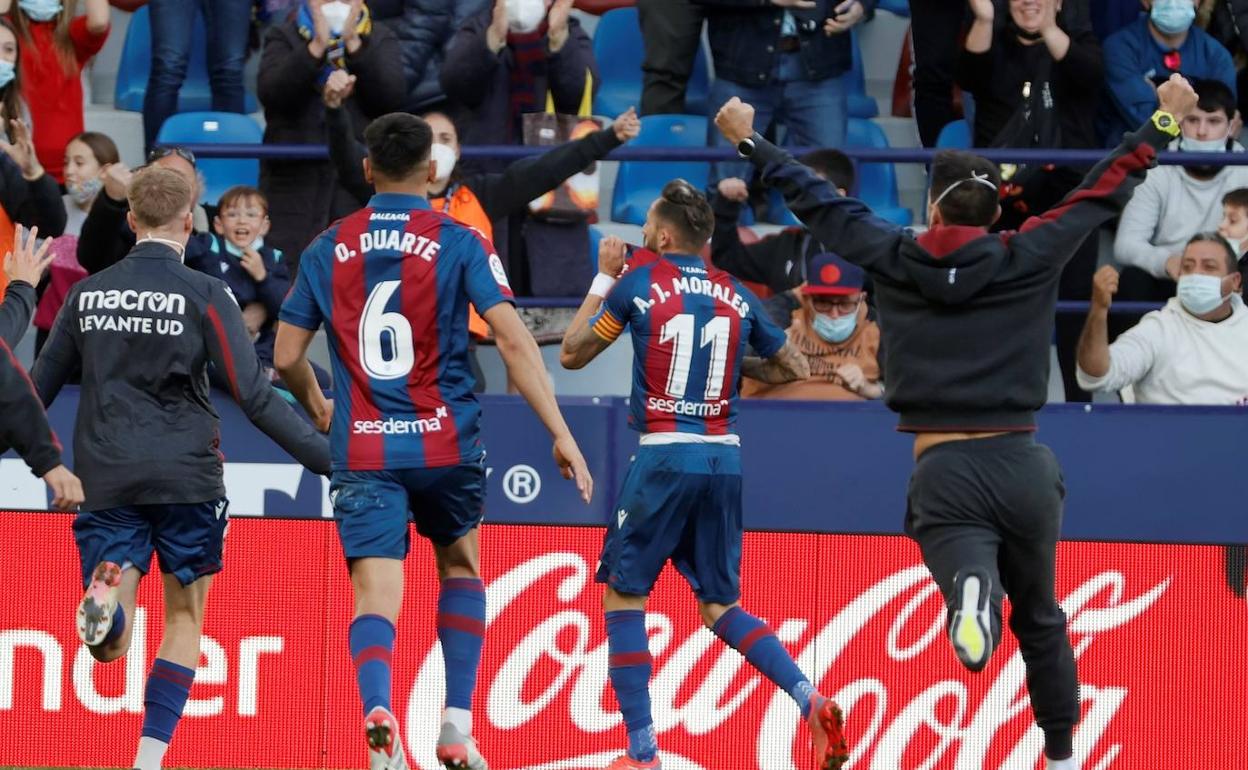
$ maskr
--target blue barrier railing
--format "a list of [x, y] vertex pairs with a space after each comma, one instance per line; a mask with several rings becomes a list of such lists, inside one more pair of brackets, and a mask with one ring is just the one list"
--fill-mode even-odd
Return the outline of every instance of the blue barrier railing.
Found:
[[[261, 144], [222, 143], [179, 145], [201, 158], [256, 158], [264, 160], [323, 160], [328, 158], [327, 146], [314, 144]], [[1064, 150], [1001, 148], [975, 148], [975, 152], [992, 161], [1025, 164], [1050, 164], [1091, 165], [1104, 158], [1109, 150]], [[724, 147], [654, 147], [638, 148], [622, 147], [606, 156], [611, 161], [705, 161], [740, 160], [733, 149]], [[880, 148], [847, 147], [842, 150], [851, 158], [861, 162], [928, 163], [939, 150], [931, 148]], [[1158, 157], [1159, 163], [1175, 165], [1248, 165], [1248, 153], [1199, 153], [1162, 152]], [[513, 160], [541, 154], [548, 151], [547, 147], [485, 145], [462, 147], [463, 158]], [[516, 300], [519, 307], [579, 308], [581, 298], [527, 297]], [[1162, 306], [1158, 303], [1119, 302], [1109, 312], [1129, 314], [1150, 312]], [[1087, 313], [1088, 302], [1058, 302], [1057, 313]], [[788, 148], [796, 155], [818, 148]]]
[[[321, 160], [329, 158], [326, 146], [313, 144], [255, 144], [223, 143], [219, 144], [186, 144], [180, 146], [203, 158], [256, 158], [264, 160]], [[1092, 165], [1104, 158], [1109, 150], [1067, 150], [996, 148], [974, 148], [974, 152], [992, 161], [1025, 164]], [[725, 147], [625, 147], [612, 151], [606, 160], [619, 161], [707, 161], [740, 160], [733, 149]], [[841, 150], [850, 158], [863, 162], [928, 163], [939, 150], [931, 148], [885, 148], [845, 147]], [[1165, 165], [1248, 165], [1248, 153], [1201, 153], [1163, 152], [1158, 155], [1158, 162]], [[462, 147], [463, 157], [469, 159], [496, 159], [513, 160], [541, 154], [550, 150], [544, 147], [482, 145]], [[795, 155], [820, 148], [787, 148]]]
[[[515, 304], [522, 308], [579, 308], [584, 298], [565, 297], [518, 297]], [[1163, 303], [1147, 302], [1124, 302], [1115, 302], [1108, 311], [1112, 314], [1143, 314], [1163, 307]], [[1085, 301], [1058, 301], [1057, 306], [1057, 314], [1083, 314], [1088, 311], [1090, 303]]]

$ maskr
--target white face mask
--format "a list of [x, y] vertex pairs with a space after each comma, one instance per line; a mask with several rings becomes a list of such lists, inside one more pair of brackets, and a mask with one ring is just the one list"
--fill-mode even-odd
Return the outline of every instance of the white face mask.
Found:
[[1212, 312], [1224, 303], [1230, 297], [1222, 293], [1222, 278], [1203, 274], [1189, 274], [1180, 277], [1177, 283], [1177, 294], [1183, 307], [1191, 314], [1197, 316], [1202, 316]]
[[1226, 137], [1218, 139], [1200, 140], [1192, 139], [1185, 136], [1181, 139], [1180, 146], [1183, 151], [1190, 152], [1223, 152], [1227, 150], [1226, 146], [1227, 142]]
[[350, 12], [350, 4], [339, 0], [334, 1], [327, 3], [321, 7], [321, 12], [329, 27], [331, 34], [335, 37], [340, 37], [347, 23]]
[[436, 166], [436, 182], [440, 184], [445, 182], [449, 179], [456, 164], [457, 159], [454, 151], [450, 146], [435, 142], [431, 147], [430, 155]]
[[506, 5], [509, 28], [512, 32], [521, 33], [531, 33], [539, 27], [546, 14], [546, 5], [545, 0], [507, 0]]
[[1243, 239], [1225, 238], [1231, 247], [1237, 257], [1242, 256], [1242, 249]]

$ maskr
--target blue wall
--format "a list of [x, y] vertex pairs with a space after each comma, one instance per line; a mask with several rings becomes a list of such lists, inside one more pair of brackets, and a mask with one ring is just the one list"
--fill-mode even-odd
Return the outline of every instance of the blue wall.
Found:
[[[1041, 412], [1039, 439], [1054, 448], [1064, 469], [1069, 494], [1063, 531], [1066, 538], [1207, 543], [1248, 543], [1248, 520], [1240, 476], [1248, 453], [1248, 409], [1054, 405]], [[752, 529], [860, 533], [899, 533], [905, 509], [905, 491], [912, 464], [910, 436], [895, 432], [895, 417], [877, 402], [852, 404], [746, 401], [741, 408], [746, 523]], [[571, 484], [557, 477], [545, 431], [523, 402], [513, 397], [483, 396], [490, 477], [487, 517], [492, 522], [594, 524], [605, 523], [637, 438], [626, 426], [624, 399], [563, 398], [564, 412], [587, 457], [598, 487], [591, 506], [580, 503]], [[222, 417], [222, 447], [227, 459], [233, 515], [324, 516], [323, 482], [309, 473], [298, 475], [287, 456], [249, 424], [235, 404], [220, 397], [216, 403]], [[30, 501], [31, 479], [19, 462], [6, 461], [0, 476], [0, 507], [38, 507]], [[78, 392], [70, 387], [53, 404], [52, 422], [68, 447]], [[27, 497], [13, 494], [19, 481], [26, 483]], [[291, 483], [279, 483], [283, 469]]]

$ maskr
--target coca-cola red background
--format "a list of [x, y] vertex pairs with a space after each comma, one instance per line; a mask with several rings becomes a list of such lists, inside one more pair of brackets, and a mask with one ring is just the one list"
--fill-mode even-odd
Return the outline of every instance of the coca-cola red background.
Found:
[[[912, 543], [900, 537], [774, 534], [746, 536], [743, 570], [744, 605], [770, 622], [809, 675], [847, 708], [855, 767], [882, 770], [926, 768], [1028, 768], [1039, 766], [1042, 736], [1032, 727], [1017, 645], [1008, 640], [984, 673], [972, 676], [956, 664], [941, 633], [943, 607]], [[1074, 742], [1084, 768], [1243, 767], [1244, 696], [1248, 689], [1248, 605], [1227, 587], [1221, 547], [1065, 542], [1059, 552], [1059, 591], [1070, 616], [1085, 708]], [[227, 539], [226, 565], [209, 598], [204, 660], [166, 764], [204, 767], [364, 767], [360, 703], [345, 642], [351, 611], [350, 587], [332, 524], [319, 521], [234, 520]], [[623, 746], [624, 733], [608, 683], [599, 590], [592, 581], [602, 531], [593, 527], [485, 526], [482, 539], [490, 618], [475, 707], [476, 734], [493, 768], [602, 768]], [[78, 643], [71, 620], [81, 590], [69, 516], [0, 512], [0, 765], [129, 766], [138, 735], [144, 675], [159, 643], [159, 582], [148, 579], [141, 590], [132, 661], [95, 665]], [[680, 578], [668, 571], [650, 603], [654, 713], [666, 770], [808, 767], [805, 730], [792, 703], [699, 625], [694, 602]], [[409, 560], [405, 607], [399, 626], [393, 701], [416, 765], [434, 768], [432, 749], [443, 691], [440, 655], [432, 623], [438, 588], [428, 547], [420, 543]]]

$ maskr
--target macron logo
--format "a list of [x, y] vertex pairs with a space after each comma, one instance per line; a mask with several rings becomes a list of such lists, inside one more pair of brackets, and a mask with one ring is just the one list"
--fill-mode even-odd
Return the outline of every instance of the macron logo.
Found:
[[617, 528], [622, 528], [628, 516], [628, 512], [624, 509], [620, 509], [617, 513]]

